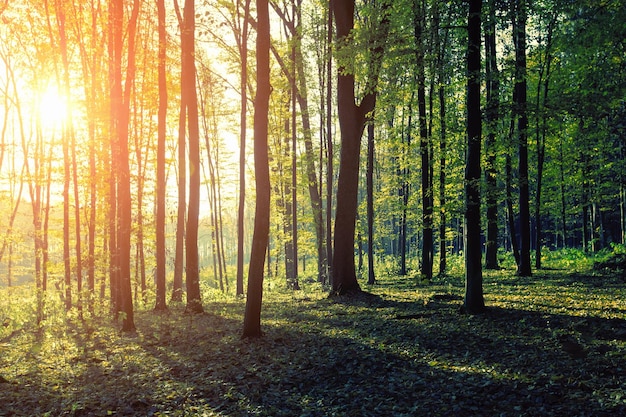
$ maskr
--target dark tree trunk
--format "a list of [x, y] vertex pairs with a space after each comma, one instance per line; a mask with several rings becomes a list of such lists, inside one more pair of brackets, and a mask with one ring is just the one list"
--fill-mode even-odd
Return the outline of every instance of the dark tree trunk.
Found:
[[399, 274], [403, 276], [407, 275], [407, 258], [408, 210], [409, 195], [411, 191], [410, 184], [410, 180], [411, 172], [409, 159], [411, 154], [413, 123], [413, 113], [414, 91], [412, 91], [411, 96], [409, 100], [407, 112], [408, 112], [408, 117], [406, 133], [406, 143], [404, 140], [404, 135], [402, 135], [403, 144], [402, 147], [403, 160], [402, 167], [397, 168], [400, 175], [401, 186], [400, 191], [402, 199], [402, 209], [399, 228], [399, 238], [398, 247], [400, 258], [400, 270]]
[[[297, 132], [296, 122], [297, 118], [296, 108], [297, 86], [296, 82], [297, 76], [296, 51], [298, 42], [294, 42], [291, 53], [292, 63], [292, 81], [290, 86], [291, 92], [291, 188], [291, 218], [292, 234], [291, 238], [292, 252], [291, 256], [293, 265], [292, 276], [290, 280], [290, 287], [295, 290], [299, 290], [298, 273], [298, 230], [297, 211], [298, 207], [297, 198]], [[294, 26], [299, 28], [298, 23], [296, 6], [294, 1], [292, 4], [292, 16], [295, 21]]]
[[[355, 100], [355, 75], [338, 69], [337, 96], [339, 122], [342, 139], [337, 194], [337, 203], [335, 221], [334, 250], [332, 268], [332, 294], [340, 295], [360, 292], [361, 290], [357, 280], [354, 261], [355, 226], [358, 200], [358, 184], [361, 137], [366, 123], [366, 115], [374, 110], [376, 99], [376, 87], [384, 49], [383, 45], [387, 35], [389, 24], [386, 14], [390, 5], [386, 4], [383, 18], [380, 27], [380, 35], [372, 47], [371, 53], [372, 59], [368, 67], [366, 94], [358, 106]], [[346, 40], [354, 26], [354, 16], [355, 0], [336, 2], [332, 3], [339, 45]]]
[[516, 100], [514, 107], [517, 117], [517, 128], [519, 148], [519, 183], [520, 259], [517, 272], [518, 276], [528, 276], [532, 275], [530, 253], [531, 248], [530, 223], [529, 190], [528, 167], [528, 140], [527, 135], [528, 123], [527, 106], [526, 53], [526, 0], [517, 0], [514, 4], [515, 8], [513, 31], [516, 61], [515, 92]]
[[186, 191], [187, 178], [186, 169], [186, 142], [185, 138], [186, 132], [186, 107], [185, 98], [181, 93], [180, 106], [178, 140], [178, 186], [177, 223], [176, 227], [175, 248], [174, 273], [171, 301], [182, 302], [183, 289], [184, 253], [186, 206], [187, 202]]
[[118, 262], [119, 276], [118, 287], [120, 301], [119, 312], [123, 313], [122, 322], [122, 330], [126, 332], [135, 331], [132, 294], [130, 258], [131, 246], [131, 225], [132, 221], [131, 212], [131, 197], [128, 138], [129, 134], [130, 94], [135, 76], [135, 35], [140, 5], [139, 0], [135, 0], [128, 25], [128, 51], [126, 79], [123, 95], [121, 93], [121, 70], [123, 39], [124, 35], [123, 22], [124, 8], [121, 0], [117, 0], [112, 3], [112, 11], [114, 27], [113, 31], [114, 53], [114, 89], [116, 89], [114, 96], [120, 99], [119, 107], [115, 115], [117, 142], [117, 152], [114, 156], [117, 160], [117, 173], [116, 177], [117, 197], [117, 244], [119, 248]]
[[481, 10], [482, 0], [469, 0], [468, 29], [468, 43], [467, 66], [468, 71], [467, 92], [467, 134], [468, 142], [465, 175], [465, 275], [466, 282], [465, 289], [464, 309], [466, 313], [475, 314], [483, 312], [485, 308], [482, 285], [482, 262], [480, 200], [480, 181], [481, 169], [480, 165], [481, 141], [480, 77]]
[[565, 164], [563, 148], [563, 142], [561, 137], [559, 137], [559, 172], [560, 178], [559, 182], [560, 198], [561, 205], [560, 210], [560, 220], [562, 232], [562, 238], [563, 248], [567, 247], [567, 233], [566, 210], [565, 181], [565, 173], [564, 164]]
[[373, 201], [374, 185], [373, 170], [375, 150], [374, 124], [372, 122], [368, 124], [368, 137], [367, 170], [366, 174], [367, 190], [367, 231], [368, 247], [367, 251], [368, 261], [368, 284], [372, 286], [376, 282], [374, 270], [374, 254], [373, 245], [374, 241], [373, 236], [374, 206]]
[[439, 269], [438, 274], [443, 277], [446, 273], [447, 265], [447, 248], [446, 225], [447, 221], [446, 210], [446, 194], [445, 190], [446, 178], [447, 127], [446, 120], [446, 103], [445, 86], [447, 78], [445, 68], [445, 61], [448, 39], [448, 29], [444, 29], [444, 36], [442, 41], [440, 36], [441, 26], [440, 3], [435, 2], [433, 10], [433, 43], [437, 49], [436, 62], [436, 72], [438, 87], [440, 132], [439, 145], [439, 182], [438, 186], [439, 206]]
[[440, 110], [439, 108], [440, 124], [440, 160], [439, 191], [440, 213], [439, 238], [439, 275], [445, 275], [447, 268], [447, 248], [446, 225], [447, 221], [446, 210], [446, 194], [445, 190], [446, 180], [446, 159], [447, 135], [446, 128], [447, 130], [446, 119], [445, 88], [440, 80], [439, 92]]
[[536, 224], [535, 245], [535, 268], [540, 270], [541, 266], [542, 232], [541, 203], [544, 164], [545, 158], [545, 150], [547, 130], [547, 118], [548, 120], [547, 107], [552, 57], [552, 38], [553, 28], [556, 23], [556, 17], [550, 21], [547, 31], [546, 49], [544, 62], [540, 69], [539, 76], [539, 80], [537, 84], [536, 111], [536, 124], [537, 180], [535, 208], [535, 220]]
[[[332, 218], [334, 174], [334, 149], [332, 129], [332, 106], [333, 102], [332, 89], [332, 57], [331, 48], [333, 36], [333, 14], [332, 12], [334, 0], [329, 0], [328, 8], [327, 31], [327, 51], [326, 82], [326, 147], [327, 177], [326, 190], [327, 194], [326, 199], [326, 235], [327, 279], [330, 280], [332, 276], [333, 252], [332, 227]], [[324, 284], [329, 283], [325, 280]]]
[[257, 14], [257, 38], [256, 52], [257, 74], [257, 90], [254, 105], [254, 148], [256, 200], [254, 228], [248, 280], [247, 296], [242, 337], [258, 337], [262, 336], [260, 320], [262, 303], [265, 256], [268, 247], [269, 237], [270, 203], [270, 188], [268, 146], [268, 119], [269, 99], [271, 91], [269, 54], [270, 48], [270, 25], [268, 5], [268, 0], [256, 0]]
[[248, 76], [247, 72], [248, 52], [248, 26], [249, 18], [250, 0], [245, 0], [242, 33], [239, 45], [239, 49], [241, 60], [240, 92], [241, 96], [240, 123], [240, 139], [239, 162], [239, 195], [237, 225], [237, 260], [236, 295], [243, 295], [244, 291], [244, 269], [244, 242], [245, 196], [245, 154], [245, 149], [247, 122], [247, 88]]
[[424, 53], [425, 47], [423, 40], [424, 24], [425, 20], [424, 16], [425, 12], [424, 8], [419, 4], [419, 0], [415, 0], [413, 11], [414, 34], [416, 45], [417, 85], [421, 164], [422, 219], [422, 254], [421, 265], [422, 279], [429, 281], [432, 279], [433, 258], [433, 236], [432, 225], [433, 205], [432, 182], [430, 177], [431, 173], [431, 161], [426, 109], [426, 98]]
[[496, 9], [495, 0], [489, 0], [489, 13], [485, 28], [486, 70], [486, 81], [487, 107], [486, 111], [487, 131], [485, 143], [485, 172], [486, 194], [487, 234], [485, 252], [485, 269], [499, 269], [497, 256], [498, 248], [498, 196], [496, 160], [497, 151], [496, 142], [496, 134], [499, 117], [499, 72], [497, 67], [496, 44], [496, 20], [495, 13]]
[[195, 51], [195, 0], [186, 0], [184, 10], [184, 25], [181, 32], [182, 66], [182, 94], [186, 96], [189, 154], [189, 196], [187, 222], [185, 230], [185, 269], [187, 297], [186, 312], [191, 313], [203, 313], [201, 298], [199, 280], [198, 232], [200, 189], [200, 162], [198, 104], [196, 86]]

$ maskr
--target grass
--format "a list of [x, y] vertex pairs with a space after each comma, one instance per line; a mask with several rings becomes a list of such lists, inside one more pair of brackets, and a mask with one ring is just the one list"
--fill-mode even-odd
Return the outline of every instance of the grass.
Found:
[[[121, 335], [116, 324], [100, 317], [83, 320], [53, 310], [44, 327], [36, 331], [21, 314], [0, 332], [0, 416], [43, 415], [102, 416], [106, 415], [141, 416], [377, 416], [448, 415], [467, 416], [607, 416], [626, 415], [626, 282], [622, 275], [552, 269], [540, 271], [530, 278], [516, 278], [511, 270], [486, 272], [484, 287], [488, 313], [477, 316], [460, 315], [463, 278], [456, 276], [439, 279], [427, 286], [401, 277], [384, 277], [367, 290], [376, 296], [350, 300], [331, 300], [311, 283], [301, 292], [272, 291], [265, 294], [263, 316], [264, 338], [244, 341], [240, 337], [245, 300], [207, 295], [204, 302], [206, 315], [183, 316], [183, 306], [171, 306], [168, 313], [157, 314], [144, 308], [136, 313], [137, 334]], [[12, 311], [19, 310], [13, 300]]]

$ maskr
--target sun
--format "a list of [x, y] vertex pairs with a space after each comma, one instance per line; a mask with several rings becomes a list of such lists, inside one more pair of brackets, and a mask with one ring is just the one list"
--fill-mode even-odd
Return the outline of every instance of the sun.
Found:
[[68, 111], [68, 106], [66, 98], [59, 92], [57, 88], [50, 86], [43, 93], [40, 98], [39, 105], [39, 116], [42, 126], [49, 129], [60, 128], [67, 117]]

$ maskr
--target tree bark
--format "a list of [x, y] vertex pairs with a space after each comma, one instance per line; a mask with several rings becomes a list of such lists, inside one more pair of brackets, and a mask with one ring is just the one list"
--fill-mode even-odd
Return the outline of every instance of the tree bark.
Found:
[[165, 237], [166, 197], [165, 157], [166, 143], [166, 127], [167, 105], [168, 96], [167, 91], [166, 62], [166, 42], [165, 9], [164, 0], [157, 0], [158, 35], [159, 39], [158, 54], [158, 79], [159, 97], [157, 139], [157, 156], [156, 213], [156, 297], [155, 310], [162, 311], [167, 309], [166, 300], [166, 241]]
[[480, 217], [481, 129], [480, 88], [480, 74], [481, 12], [482, 0], [469, 0], [468, 29], [468, 43], [467, 66], [468, 71], [467, 92], [467, 134], [468, 140], [467, 159], [465, 174], [465, 295], [463, 307], [466, 313], [473, 314], [482, 313], [485, 308], [482, 284], [482, 254]]
[[368, 247], [367, 251], [368, 261], [368, 284], [373, 285], [376, 281], [374, 267], [374, 229], [373, 225], [374, 221], [374, 177], [373, 172], [375, 149], [374, 125], [371, 121], [368, 125], [367, 171], [366, 173], [367, 191], [367, 231]]
[[248, 50], [248, 33], [250, 0], [245, 0], [242, 33], [239, 44], [239, 48], [241, 60], [240, 92], [241, 96], [240, 123], [239, 176], [239, 195], [237, 225], [237, 264], [236, 287], [236, 295], [243, 295], [244, 291], [243, 279], [244, 271], [244, 247], [245, 189], [246, 185], [245, 178], [245, 150], [247, 122], [247, 88], [248, 76], [247, 72]]
[[128, 137], [130, 105], [130, 94], [135, 75], [135, 34], [140, 5], [139, 0], [134, 1], [128, 24], [128, 50], [126, 79], [122, 95], [122, 77], [121, 73], [124, 30], [123, 25], [124, 9], [122, 0], [116, 0], [112, 2], [113, 35], [114, 82], [112, 95], [118, 102], [117, 111], [113, 114], [116, 126], [116, 141], [117, 145], [115, 154], [117, 171], [116, 179], [117, 197], [117, 244], [119, 248], [118, 257], [119, 312], [123, 313], [122, 320], [122, 331], [130, 332], [135, 331], [131, 280], [130, 254], [131, 248], [131, 194], [129, 160]]
[[531, 268], [530, 251], [531, 250], [529, 192], [528, 163], [528, 140], [527, 135], [528, 123], [527, 106], [526, 51], [526, 0], [516, 0], [514, 4], [515, 9], [513, 31], [516, 61], [515, 88], [517, 101], [513, 104], [517, 117], [517, 128], [519, 148], [519, 183], [520, 259], [518, 266], [517, 275], [522, 276], [528, 276], [532, 274]]
[[199, 269], [198, 235], [200, 189], [200, 161], [198, 105], [196, 85], [195, 46], [195, 0], [186, 0], [183, 15], [184, 24], [181, 34], [182, 64], [182, 94], [186, 97], [188, 136], [189, 168], [189, 195], [187, 219], [187, 224], [185, 230], [185, 272], [187, 292], [185, 312], [190, 313], [202, 313], [203, 309], [201, 301]]
[[485, 269], [499, 269], [497, 256], [498, 248], [498, 195], [496, 161], [497, 150], [496, 143], [496, 134], [499, 116], [499, 73], [497, 65], [496, 46], [496, 19], [495, 15], [496, 9], [495, 0], [489, 0], [488, 18], [485, 27], [486, 73], [486, 81], [487, 107], [486, 111], [487, 131], [485, 143], [485, 166], [487, 235], [485, 251]]
[[260, 337], [262, 334], [260, 321], [261, 317], [265, 257], [268, 246], [269, 238], [270, 208], [270, 188], [268, 146], [268, 121], [269, 99], [271, 93], [269, 52], [270, 48], [270, 25], [268, 5], [268, 0], [256, 0], [257, 14], [257, 38], [256, 52], [257, 74], [257, 90], [254, 105], [254, 148], [256, 200], [254, 228], [248, 279], [247, 297], [245, 311], [242, 337]]
[[425, 10], [420, 4], [419, 0], [415, 0], [413, 10], [414, 35], [416, 44], [416, 60], [419, 132], [420, 140], [421, 174], [422, 212], [422, 246], [421, 269], [422, 280], [428, 281], [432, 280], [433, 257], [433, 233], [432, 228], [433, 200], [431, 175], [431, 161], [428, 130], [426, 108], [425, 64], [424, 60], [425, 52], [425, 45], [423, 40], [423, 36], [425, 19]]
[[[366, 118], [374, 109], [376, 101], [376, 87], [384, 50], [384, 42], [387, 36], [389, 25], [386, 15], [389, 5], [385, 3], [384, 16], [379, 27], [377, 41], [370, 45], [371, 61], [368, 66], [368, 72], [366, 92], [360, 103], [356, 105], [355, 86], [355, 76], [347, 71], [344, 64], [340, 64], [337, 83], [337, 94], [338, 112], [341, 135], [341, 147], [339, 173], [337, 189], [337, 203], [335, 219], [334, 250], [332, 268], [332, 294], [341, 295], [362, 292], [356, 277], [354, 259], [355, 225], [357, 212], [359, 167], [361, 138], [365, 126]], [[355, 0], [348, 1], [333, 1], [333, 7], [339, 48], [350, 42], [350, 33], [354, 26], [354, 18]]]

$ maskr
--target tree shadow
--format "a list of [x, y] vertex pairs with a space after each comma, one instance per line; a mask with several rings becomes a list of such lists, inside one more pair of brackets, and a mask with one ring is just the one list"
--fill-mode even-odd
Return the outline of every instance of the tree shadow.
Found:
[[[72, 371], [65, 383], [53, 384], [46, 370], [28, 375], [28, 381], [11, 381], [0, 393], [0, 415], [26, 415], [34, 411], [56, 415], [181, 415], [343, 416], [412, 415], [624, 415], [626, 406], [616, 395], [624, 390], [623, 358], [626, 320], [544, 313], [512, 308], [490, 308], [481, 316], [458, 315], [459, 300], [444, 295], [414, 302], [380, 297], [363, 301], [303, 300], [287, 308], [274, 301], [265, 305], [264, 338], [253, 340], [240, 339], [241, 321], [231, 313], [241, 307], [232, 303], [211, 303], [210, 313], [196, 316], [142, 314], [139, 335], [108, 342], [95, 335], [88, 345], [80, 336], [75, 343], [85, 345], [88, 353], [67, 358]], [[560, 335], [573, 338], [587, 350], [584, 357], [572, 357], [562, 348]], [[23, 414], [15, 407], [18, 401], [27, 406]]]

